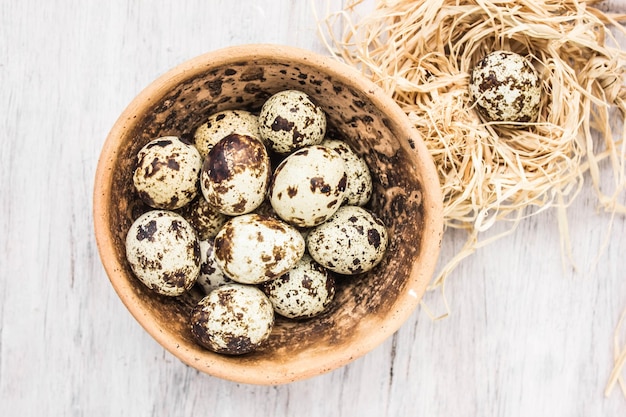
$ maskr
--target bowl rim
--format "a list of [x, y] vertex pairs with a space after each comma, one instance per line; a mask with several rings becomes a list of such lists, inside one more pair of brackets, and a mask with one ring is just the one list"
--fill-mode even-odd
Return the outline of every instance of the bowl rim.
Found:
[[[175, 66], [158, 77], [137, 94], [119, 116], [106, 138], [101, 151], [96, 170], [93, 195], [93, 213], [96, 243], [104, 269], [116, 293], [134, 318], [158, 343], [184, 363], [210, 375], [235, 382], [264, 385], [276, 385], [305, 379], [337, 369], [373, 350], [396, 332], [418, 306], [434, 273], [440, 249], [443, 232], [443, 209], [441, 189], [434, 162], [420, 134], [397, 103], [378, 86], [355, 68], [349, 66], [332, 57], [297, 47], [275, 44], [246, 44], [221, 48], [194, 57]], [[135, 127], [137, 119], [132, 117], [148, 104], [161, 100], [172, 87], [211, 68], [249, 60], [266, 59], [309, 66], [368, 93], [373, 104], [383, 112], [403, 132], [407, 132], [407, 137], [397, 137], [398, 141], [415, 164], [421, 167], [423, 189], [430, 190], [422, 196], [425, 209], [424, 224], [424, 235], [430, 237], [423, 240], [423, 247], [420, 256], [421, 262], [412, 262], [406, 289], [394, 304], [395, 309], [381, 322], [376, 332], [370, 332], [349, 350], [337, 349], [326, 351], [323, 363], [299, 363], [295, 366], [276, 366], [259, 372], [248, 365], [243, 365], [216, 358], [211, 360], [201, 359], [196, 354], [177, 343], [176, 338], [150, 318], [150, 313], [141, 301], [135, 297], [130, 284], [121, 273], [124, 268], [118, 261], [115, 254], [113, 233], [108, 226], [110, 217], [108, 198], [112, 189], [113, 167], [124, 132]]]

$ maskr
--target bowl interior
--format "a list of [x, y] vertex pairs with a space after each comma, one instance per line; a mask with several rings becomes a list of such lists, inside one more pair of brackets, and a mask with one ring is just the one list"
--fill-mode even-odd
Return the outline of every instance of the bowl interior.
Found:
[[[100, 254], [112, 284], [133, 315], [155, 339], [184, 362], [208, 374], [241, 382], [275, 384], [293, 381], [334, 369], [366, 353], [396, 331], [417, 305], [434, 270], [441, 236], [440, 190], [432, 163], [416, 131], [411, 128], [403, 113], [379, 89], [350, 69], [330, 59], [292, 48], [259, 45], [232, 48], [207, 54], [183, 64], [156, 80], [131, 103], [111, 131], [102, 153], [96, 180], [94, 210]], [[132, 183], [135, 155], [144, 144], [157, 136], [176, 135], [190, 139], [195, 128], [212, 113], [227, 109], [244, 109], [256, 112], [269, 96], [284, 89], [299, 89], [309, 94], [326, 112], [330, 129], [349, 143], [353, 149], [367, 160], [374, 182], [374, 193], [369, 208], [382, 218], [389, 230], [390, 244], [384, 260], [372, 272], [352, 277], [339, 277], [336, 298], [329, 310], [319, 317], [302, 321], [292, 321], [278, 317], [271, 338], [258, 351], [242, 356], [217, 355], [198, 346], [192, 338], [188, 322], [191, 308], [201, 296], [198, 291], [176, 298], [160, 296], [150, 291], [133, 276], [125, 259], [125, 236], [132, 222], [149, 208], [139, 200]]]

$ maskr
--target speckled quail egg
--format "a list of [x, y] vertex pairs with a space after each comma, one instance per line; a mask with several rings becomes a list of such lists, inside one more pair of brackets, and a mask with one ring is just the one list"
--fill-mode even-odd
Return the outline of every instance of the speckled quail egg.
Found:
[[258, 348], [270, 335], [274, 325], [274, 311], [271, 302], [263, 292], [254, 286], [244, 285], [235, 283], [222, 286], [214, 290], [199, 301], [192, 311], [190, 319], [192, 335], [199, 344], [215, 352], [224, 354], [237, 355], [248, 353]]
[[333, 149], [340, 154], [344, 161], [347, 177], [347, 182], [344, 201], [344, 204], [363, 206], [370, 200], [373, 190], [372, 177], [368, 166], [365, 160], [354, 152], [347, 142], [336, 139], [325, 139], [320, 145]]
[[284, 220], [298, 227], [308, 227], [318, 225], [330, 217], [339, 207], [343, 203], [347, 181], [347, 176], [343, 159], [337, 152], [329, 148], [318, 145], [303, 148], [291, 154], [280, 163], [274, 172], [269, 191], [270, 202], [277, 215]]
[[145, 285], [160, 294], [171, 296], [178, 296], [190, 289], [195, 283], [200, 271], [200, 248], [196, 233], [190, 224], [180, 215], [171, 211], [159, 210], [153, 210], [145, 213], [135, 220], [127, 233], [126, 242], [126, 257], [135, 276]]
[[221, 286], [230, 283], [234, 282], [224, 274], [216, 262], [214, 254], [214, 243], [213, 239], [200, 241], [200, 259], [201, 263], [199, 276], [198, 277], [196, 283], [203, 291], [206, 294]]
[[245, 284], [258, 284], [278, 277], [293, 267], [303, 255], [305, 250], [305, 240], [296, 228], [278, 219], [273, 217], [251, 213], [232, 218], [225, 224], [214, 239], [214, 254], [217, 264], [224, 273], [234, 281]]
[[230, 134], [236, 133], [240, 135], [244, 135], [253, 137], [262, 140], [259, 131], [258, 116], [243, 110], [225, 110], [211, 115], [204, 123], [197, 127], [194, 133], [194, 142], [201, 156], [205, 158], [214, 145], [222, 139]]
[[259, 141], [249, 136], [235, 134], [231, 134], [219, 141], [208, 154], [202, 167], [201, 180], [201, 187], [202, 193], [206, 200], [221, 213], [228, 215], [238, 215], [251, 212], [264, 201], [271, 176], [271, 163], [265, 146]]
[[335, 281], [333, 276], [324, 268], [312, 259], [309, 255], [305, 254], [293, 268], [278, 278], [262, 284], [260, 288], [268, 296], [274, 307], [275, 312], [287, 318], [296, 319], [308, 318], [316, 316], [323, 312], [331, 303], [335, 294]]
[[522, 122], [531, 122], [536, 120], [540, 111], [541, 91], [540, 77], [530, 62], [520, 55], [509, 51], [495, 51], [482, 58], [472, 70], [470, 76], [469, 88], [472, 98], [476, 103], [480, 113], [489, 121], [502, 122], [509, 126]]
[[379, 263], [383, 258], [388, 245], [388, 235], [387, 230], [383, 222], [371, 212], [359, 206], [341, 206], [329, 220], [313, 229], [309, 234], [306, 241], [309, 254], [316, 261], [330, 270], [339, 274], [352, 275], [369, 271]]
[[178, 210], [179, 215], [180, 214], [193, 226], [197, 233], [200, 240], [204, 240], [214, 238], [218, 231], [229, 218], [229, 217], [221, 213], [208, 203], [201, 193], [195, 200]]
[[273, 95], [263, 104], [259, 116], [259, 133], [270, 149], [279, 154], [288, 154], [301, 147], [318, 144], [324, 139], [327, 124], [325, 112], [314, 103], [306, 93], [296, 90], [285, 90]]
[[145, 203], [154, 208], [173, 210], [181, 207], [192, 201], [198, 193], [198, 181], [202, 163], [202, 159], [196, 148], [192, 145], [185, 143], [175, 136], [165, 136], [153, 140], [140, 149], [137, 155], [137, 163], [133, 176], [134, 185], [140, 197]]

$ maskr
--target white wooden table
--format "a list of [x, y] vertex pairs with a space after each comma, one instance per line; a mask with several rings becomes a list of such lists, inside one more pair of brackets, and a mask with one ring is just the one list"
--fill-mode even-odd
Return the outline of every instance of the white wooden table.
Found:
[[[0, 415], [5, 416], [267, 416], [271, 415], [326, 416], [626, 416], [626, 400], [617, 388], [607, 399], [603, 393], [613, 364], [613, 331], [626, 302], [626, 220], [618, 216], [609, 230], [610, 215], [597, 212], [595, 195], [587, 188], [569, 211], [574, 256], [578, 269], [562, 264], [556, 214], [549, 211], [523, 222], [519, 231], [465, 260], [448, 281], [446, 292], [452, 315], [435, 322], [420, 307], [394, 336], [366, 356], [329, 374], [284, 386], [262, 387], [233, 383], [201, 374], [179, 362], [145, 333], [118, 299], [102, 269], [95, 245], [91, 212], [92, 188], [99, 151], [117, 116], [139, 91], [160, 74], [187, 59], [224, 46], [260, 42], [289, 44], [324, 53], [309, 2], [248, 0], [138, 1], [51, 0], [47, 2], [3, 0], [0, 4], [0, 378]], [[441, 256], [448, 259], [463, 244], [463, 235], [448, 233]], [[433, 291], [424, 300], [434, 311], [442, 311], [442, 297]], [[330, 11], [339, 10], [342, 1], [328, 1]], [[605, 238], [611, 244], [601, 252]]]

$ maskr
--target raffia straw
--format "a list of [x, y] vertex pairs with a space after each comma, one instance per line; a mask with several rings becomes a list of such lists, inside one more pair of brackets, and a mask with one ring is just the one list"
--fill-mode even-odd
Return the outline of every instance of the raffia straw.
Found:
[[[359, 69], [391, 95], [405, 112], [423, 138], [435, 162], [443, 193], [445, 227], [467, 230], [466, 244], [440, 271], [431, 284], [431, 290], [440, 287], [460, 263], [479, 248], [501, 237], [482, 238], [496, 223], [510, 222], [508, 233], [513, 232], [522, 219], [550, 208], [557, 208], [561, 238], [569, 240], [566, 211], [589, 178], [602, 209], [612, 213], [626, 213], [626, 206], [620, 202], [625, 190], [626, 129], [615, 135], [610, 129], [616, 108], [622, 120], [626, 111], [626, 90], [623, 79], [625, 56], [608, 26], [626, 34], [619, 22], [626, 20], [625, 15], [611, 15], [593, 7], [596, 1], [551, 0], [505, 2], [494, 0], [380, 0], [364, 15], [359, 15], [360, 0], [351, 0], [342, 11], [328, 14], [320, 23], [321, 38], [335, 57]], [[487, 53], [500, 49], [511, 50], [529, 58], [538, 69], [542, 78], [542, 108], [539, 120], [517, 129], [482, 121], [473, 107], [468, 91], [469, 74], [473, 66]], [[564, 242], [561, 247], [569, 253], [572, 246]]]
[[616, 383], [619, 383], [622, 393], [626, 398], [626, 385], [622, 373], [624, 366], [626, 363], [626, 346], [622, 346], [619, 335], [624, 321], [626, 317], [626, 309], [622, 313], [614, 331], [613, 343], [614, 351], [614, 361], [613, 368], [609, 377], [607, 385], [605, 389], [605, 396], [609, 397]]

